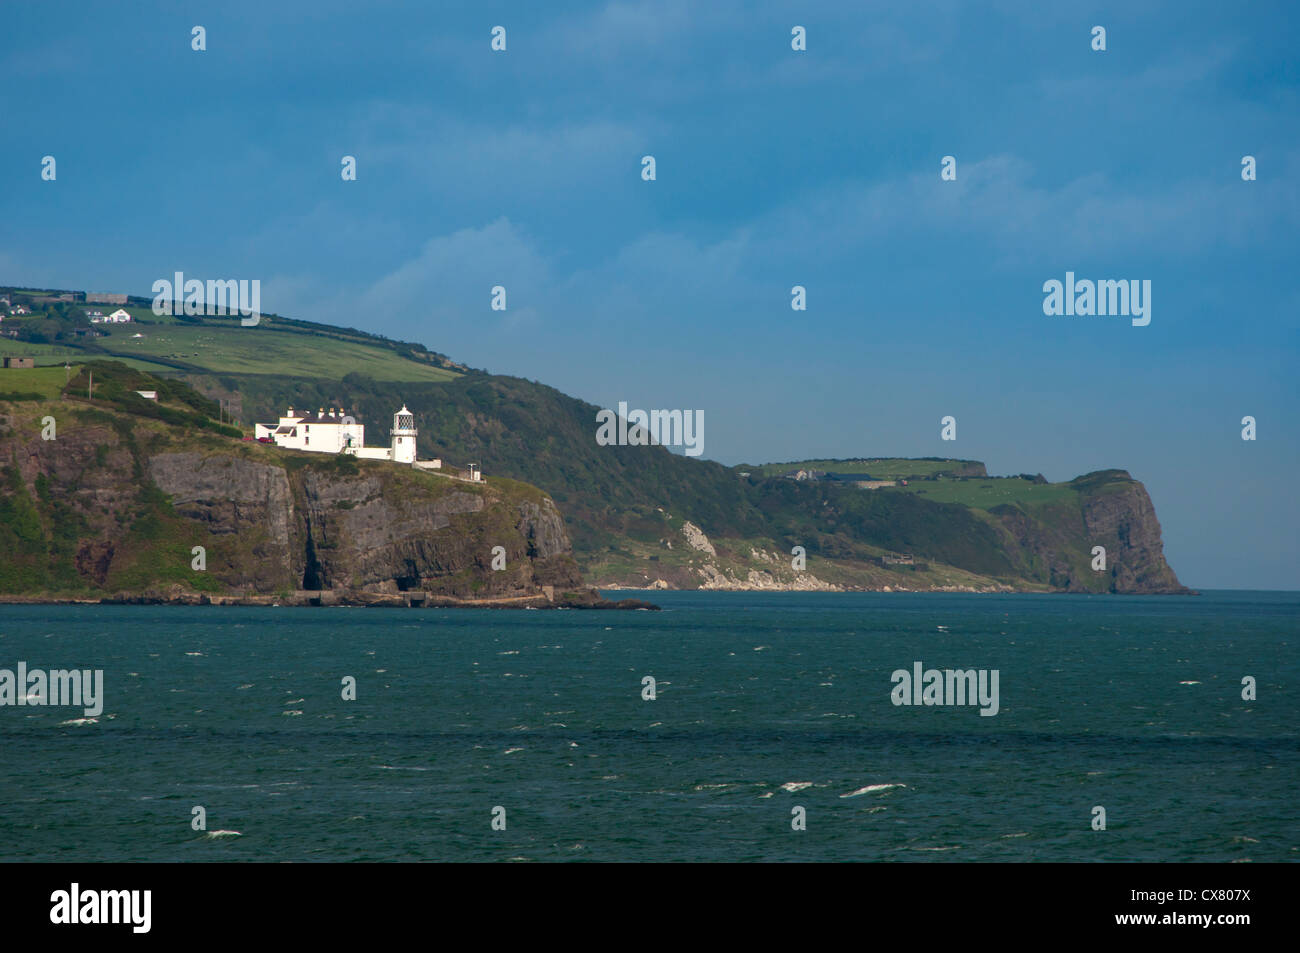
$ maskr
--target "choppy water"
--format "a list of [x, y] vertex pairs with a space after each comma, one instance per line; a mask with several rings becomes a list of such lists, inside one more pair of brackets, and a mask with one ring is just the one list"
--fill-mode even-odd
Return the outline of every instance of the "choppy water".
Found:
[[[999, 860], [1288, 861], [1300, 858], [1300, 674], [1296, 650], [1300, 593], [1209, 593], [1198, 598], [786, 593], [656, 593], [666, 612], [632, 612], [0, 606], [0, 668], [103, 668], [106, 706], [96, 722], [69, 708], [0, 707], [0, 860], [692, 860]], [[928, 667], [999, 670], [1000, 713], [980, 718], [977, 708], [893, 706], [890, 674], [919, 660]], [[208, 835], [190, 828], [195, 805], [206, 808]], [[1241, 700], [1241, 678], [1258, 680], [1258, 701]], [[357, 678], [357, 700], [341, 699], [341, 678]], [[807, 830], [790, 829], [794, 806], [806, 808]], [[1107, 831], [1090, 829], [1096, 805], [1107, 811]], [[645, 675], [657, 678], [657, 699], [641, 699]], [[490, 826], [497, 805], [506, 810], [505, 831]]]

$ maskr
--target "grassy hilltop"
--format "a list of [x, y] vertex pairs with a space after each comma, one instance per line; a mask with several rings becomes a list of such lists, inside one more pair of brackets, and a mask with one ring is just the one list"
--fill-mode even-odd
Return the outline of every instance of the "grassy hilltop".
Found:
[[[0, 337], [0, 354], [29, 354], [50, 370], [0, 371], [0, 392], [57, 392], [64, 366], [108, 357], [195, 386], [250, 432], [252, 421], [273, 421], [288, 407], [342, 406], [368, 426], [371, 444], [381, 442], [394, 409], [404, 403], [417, 415], [420, 454], [480, 465], [488, 477], [506, 477], [540, 487], [558, 504], [582, 572], [595, 584], [684, 588], [861, 588], [1185, 592], [1163, 558], [1158, 521], [1143, 486], [1119, 469], [1054, 484], [1032, 475], [990, 477], [978, 461], [862, 457], [732, 467], [674, 454], [662, 447], [598, 446], [594, 440], [597, 407], [536, 382], [472, 370], [418, 344], [392, 341], [353, 330], [270, 316], [248, 329], [235, 318], [154, 318], [144, 299], [134, 299], [132, 323], [112, 326], [102, 338], [76, 333], [71, 312], [99, 305], [53, 306], [31, 322], [46, 329], [36, 342]], [[823, 471], [841, 479], [791, 480], [782, 475], [796, 469]], [[1107, 548], [1108, 570], [1091, 570], [1092, 547]], [[860, 480], [907, 481], [907, 485], [865, 489], [854, 484]], [[794, 547], [803, 548], [807, 566], [795, 569]]]

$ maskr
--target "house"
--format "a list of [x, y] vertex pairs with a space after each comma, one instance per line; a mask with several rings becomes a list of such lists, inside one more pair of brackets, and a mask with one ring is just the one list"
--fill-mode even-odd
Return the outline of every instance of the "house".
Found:
[[10, 313], [14, 315], [28, 315], [31, 313], [29, 309], [22, 305], [19, 305], [11, 309]]
[[157, 401], [157, 390], [137, 390], [136, 393], [143, 398], [151, 400]]
[[92, 323], [101, 323], [104, 319], [104, 314], [100, 311], [96, 309], [85, 312], [86, 316], [90, 321]]
[[3, 362], [4, 368], [34, 368], [34, 358], [26, 357], [5, 357]]
[[343, 413], [342, 409], [331, 408], [327, 414], [323, 407], [315, 414], [290, 408], [277, 425], [255, 424], [255, 438], [269, 438], [279, 446], [288, 448], [327, 453], [340, 453], [347, 448], [364, 446], [364, 426]]
[[825, 476], [825, 472], [813, 469], [799, 469], [782, 474], [784, 478], [791, 479], [798, 481], [816, 481]]
[[105, 320], [111, 323], [125, 323], [129, 322], [133, 319], [130, 314], [124, 310], [120, 308], [107, 316]]

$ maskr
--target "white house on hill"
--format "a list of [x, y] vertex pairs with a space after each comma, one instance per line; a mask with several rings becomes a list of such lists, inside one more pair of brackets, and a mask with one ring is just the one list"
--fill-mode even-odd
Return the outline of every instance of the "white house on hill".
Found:
[[91, 323], [129, 323], [132, 319], [131, 315], [123, 309], [119, 309], [106, 316], [96, 310], [87, 313]]
[[[259, 440], [272, 440], [277, 446], [313, 452], [345, 454], [364, 459], [388, 460], [422, 469], [442, 469], [442, 461], [438, 459], [421, 461], [416, 458], [416, 438], [418, 434], [412, 413], [404, 406], [394, 414], [389, 447], [365, 447], [364, 426], [338, 409], [319, 409], [316, 414], [289, 409], [277, 425], [255, 424], [255, 437]], [[481, 481], [481, 473], [475, 470], [469, 479]]]

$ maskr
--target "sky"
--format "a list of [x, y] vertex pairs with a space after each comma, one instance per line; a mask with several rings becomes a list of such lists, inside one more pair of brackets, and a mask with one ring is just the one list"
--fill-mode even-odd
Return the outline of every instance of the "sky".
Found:
[[[470, 366], [540, 381], [600, 406], [704, 411], [704, 457], [728, 464], [831, 457], [940, 456], [983, 460], [992, 474], [1041, 473], [1054, 482], [1106, 467], [1127, 470], [1148, 487], [1163, 527], [1166, 556], [1184, 584], [1197, 588], [1300, 589], [1297, 228], [1300, 224], [1300, 11], [1291, 3], [803, 2], [434, 3], [428, 2], [1, 3], [0, 284], [147, 293], [161, 277], [260, 279], [263, 310], [421, 342]], [[1075, 278], [1151, 281], [1150, 319], [1044, 314], [1045, 281]], [[956, 440], [940, 439], [944, 416], [956, 418]], [[506, 310], [490, 308], [495, 285], [506, 288]], [[791, 309], [794, 286], [806, 288], [806, 310]], [[1256, 440], [1241, 439], [1244, 416], [1256, 418]], [[343, 156], [356, 158], [356, 180], [343, 180]], [[44, 156], [55, 156], [56, 179], [41, 178]], [[806, 50], [791, 49], [794, 27], [805, 28]], [[491, 49], [495, 26], [505, 27], [505, 51]], [[1255, 180], [1243, 180], [1243, 156], [1255, 157]], [[955, 159], [956, 179], [941, 178], [943, 157]], [[655, 180], [642, 178], [645, 155], [655, 157]], [[206, 49], [193, 50], [193, 27], [203, 26]]]

